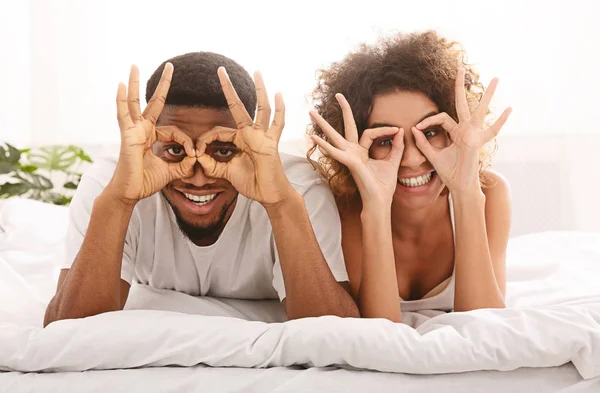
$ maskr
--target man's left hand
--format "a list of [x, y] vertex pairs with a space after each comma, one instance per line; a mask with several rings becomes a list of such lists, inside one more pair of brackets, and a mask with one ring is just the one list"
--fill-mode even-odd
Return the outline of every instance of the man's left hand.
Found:
[[260, 73], [256, 71], [254, 79], [258, 103], [256, 122], [252, 121], [230, 80], [224, 67], [219, 67], [218, 74], [229, 108], [237, 127], [233, 129], [219, 126], [201, 136], [198, 141], [198, 160], [207, 176], [227, 179], [245, 197], [257, 201], [266, 207], [279, 204], [295, 191], [285, 175], [278, 151], [278, 144], [284, 126], [285, 108], [281, 94], [275, 94], [275, 114], [272, 122], [270, 122], [271, 110], [265, 87]]

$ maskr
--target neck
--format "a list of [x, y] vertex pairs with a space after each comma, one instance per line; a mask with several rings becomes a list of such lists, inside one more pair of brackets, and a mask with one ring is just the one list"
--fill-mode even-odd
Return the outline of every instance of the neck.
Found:
[[410, 210], [397, 204], [392, 204], [391, 216], [392, 218], [392, 231], [393, 237], [403, 239], [417, 239], [432, 232], [431, 229], [439, 226], [440, 222], [444, 221], [449, 211], [448, 193], [444, 192], [436, 199], [434, 203], [426, 207], [418, 209]]

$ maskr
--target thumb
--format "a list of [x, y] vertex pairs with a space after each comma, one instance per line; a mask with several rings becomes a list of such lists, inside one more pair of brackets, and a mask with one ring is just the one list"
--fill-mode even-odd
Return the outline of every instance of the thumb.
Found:
[[430, 143], [423, 133], [423, 132], [414, 127], [413, 126], [411, 130], [415, 139], [417, 148], [419, 149], [432, 164], [435, 160], [437, 152], [436, 150]]

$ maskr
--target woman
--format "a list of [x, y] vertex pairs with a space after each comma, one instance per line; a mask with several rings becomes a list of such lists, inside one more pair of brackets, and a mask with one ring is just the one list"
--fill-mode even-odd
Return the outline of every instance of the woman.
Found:
[[[342, 244], [352, 292], [357, 300], [363, 317], [384, 318], [397, 322], [401, 321], [401, 312], [422, 310], [465, 311], [482, 308], [501, 308], [505, 306], [505, 255], [510, 227], [510, 197], [507, 182], [497, 173], [488, 168], [490, 153], [488, 148], [511, 112], [509, 107], [492, 126], [487, 126], [488, 107], [498, 82], [495, 78], [485, 92], [478, 80], [479, 76], [465, 61], [465, 54], [457, 43], [449, 42], [432, 31], [421, 34], [397, 35], [372, 46], [364, 45], [341, 61], [320, 72], [319, 84], [314, 93], [317, 110], [310, 113], [314, 123], [308, 132], [322, 153], [318, 166], [336, 194], [342, 222]], [[307, 153], [310, 158], [316, 146]]]

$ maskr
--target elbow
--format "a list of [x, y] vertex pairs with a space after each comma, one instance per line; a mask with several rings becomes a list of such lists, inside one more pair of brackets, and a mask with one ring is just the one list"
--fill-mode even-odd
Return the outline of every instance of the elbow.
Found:
[[123, 310], [118, 301], [107, 299], [107, 301], [96, 304], [75, 304], [71, 302], [67, 303], [60, 297], [57, 294], [51, 301], [47, 307], [44, 317], [43, 326], [45, 328], [50, 324], [57, 321], [68, 319], [76, 319], [88, 317], [108, 312]]

